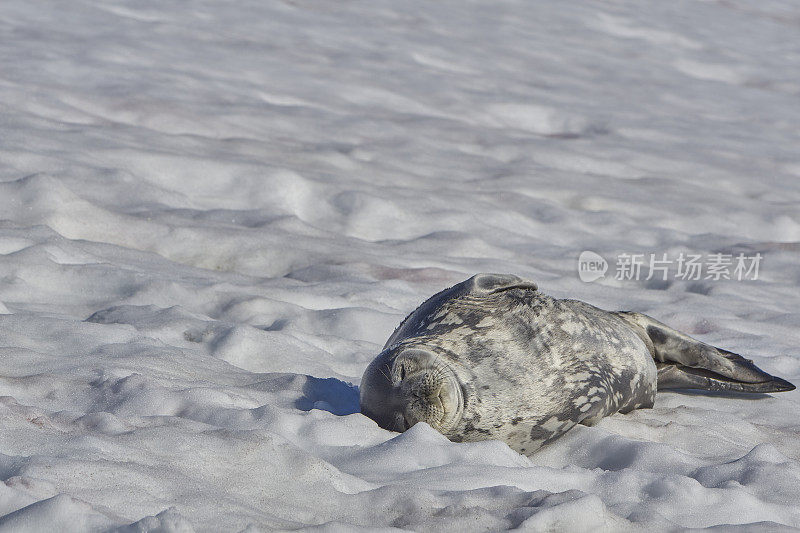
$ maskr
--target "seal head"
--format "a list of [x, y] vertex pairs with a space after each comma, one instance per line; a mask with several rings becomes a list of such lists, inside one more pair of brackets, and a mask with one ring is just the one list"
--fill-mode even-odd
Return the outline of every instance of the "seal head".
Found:
[[418, 422], [425, 422], [446, 436], [456, 428], [464, 412], [465, 398], [462, 385], [450, 362], [438, 356], [435, 350], [421, 345], [401, 345], [384, 351], [369, 365], [364, 374], [360, 389], [361, 412], [374, 420], [383, 428], [394, 431], [404, 431]]

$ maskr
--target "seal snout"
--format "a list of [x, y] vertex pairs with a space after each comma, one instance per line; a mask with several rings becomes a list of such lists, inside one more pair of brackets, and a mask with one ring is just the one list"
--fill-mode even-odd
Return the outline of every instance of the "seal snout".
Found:
[[443, 432], [452, 427], [458, 420], [463, 409], [463, 402], [459, 393], [461, 388], [455, 373], [446, 360], [427, 350], [414, 348], [406, 350], [397, 356], [392, 367], [392, 378], [401, 400], [402, 417], [406, 427], [410, 427], [421, 420]]
[[442, 395], [444, 387], [441, 385], [434, 390], [428, 392], [424, 399], [427, 402], [436, 405], [442, 405], [443, 401]]

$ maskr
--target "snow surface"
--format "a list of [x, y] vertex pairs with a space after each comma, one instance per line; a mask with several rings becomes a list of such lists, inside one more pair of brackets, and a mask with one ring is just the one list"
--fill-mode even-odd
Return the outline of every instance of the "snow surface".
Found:
[[[660, 392], [654, 409], [606, 418], [594, 427], [579, 427], [531, 458], [520, 456], [498, 441], [455, 445], [422, 423], [401, 435], [383, 430], [357, 411], [360, 374], [403, 317], [428, 296], [479, 271], [515, 273], [536, 280], [549, 295], [576, 297], [607, 308], [640, 310], [702, 339], [753, 358], [764, 369], [800, 384], [800, 7], [792, 1], [563, 2], [493, 1], [242, 1], [3, 0], [0, 6], [0, 365], [0, 531], [255, 531], [317, 527], [322, 531], [392, 529], [469, 531], [511, 529], [576, 531], [673, 530], [723, 525], [723, 531], [774, 531], [800, 527], [800, 391], [751, 397]], [[759, 281], [600, 281], [586, 285], [577, 278], [576, 258], [583, 249], [602, 253], [762, 253]]]

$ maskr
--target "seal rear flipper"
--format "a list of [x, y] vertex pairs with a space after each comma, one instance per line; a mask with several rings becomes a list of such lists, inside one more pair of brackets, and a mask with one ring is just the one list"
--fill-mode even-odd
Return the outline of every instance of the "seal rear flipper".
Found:
[[657, 390], [682, 389], [697, 389], [715, 391], [724, 391], [754, 393], [765, 393], [791, 391], [797, 388], [792, 384], [778, 377], [768, 375], [770, 380], [755, 383], [737, 381], [704, 369], [683, 366], [679, 364], [657, 363], [658, 371]]
[[646, 315], [634, 312], [621, 312], [616, 314], [632, 325], [648, 346], [658, 368], [658, 379], [657, 386], [659, 390], [667, 389], [686, 388], [707, 390], [761, 393], [793, 391], [796, 387], [787, 381], [769, 374], [757, 367], [752, 361], [732, 352], [714, 347], [685, 335]]

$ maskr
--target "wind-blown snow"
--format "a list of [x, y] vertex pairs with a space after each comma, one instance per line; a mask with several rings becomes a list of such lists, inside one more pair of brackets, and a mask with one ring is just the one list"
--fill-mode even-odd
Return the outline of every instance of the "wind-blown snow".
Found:
[[[655, 407], [578, 428], [528, 459], [499, 442], [453, 444], [423, 423], [400, 435], [383, 430], [359, 413], [357, 385], [362, 372], [403, 317], [430, 294], [479, 272], [510, 272], [533, 279], [550, 295], [579, 298], [604, 307], [642, 311], [703, 340], [746, 355], [767, 371], [800, 383], [800, 38], [800, 9], [794, 2], [482, 2], [160, 1], [80, 0], [72, 2], [5, 0], [0, 4], [0, 470], [0, 530], [253, 531], [317, 526], [326, 531], [397, 529], [468, 531], [507, 529], [582, 531], [671, 530], [727, 524], [725, 531], [800, 529], [800, 391], [751, 397], [659, 392]], [[610, 257], [620, 253], [762, 253], [758, 281], [578, 281], [575, 258], [585, 249]]]

